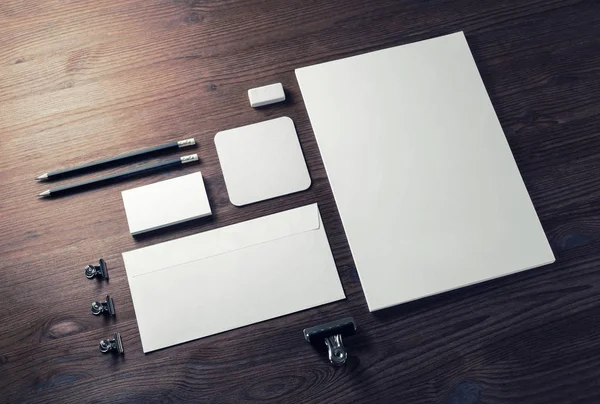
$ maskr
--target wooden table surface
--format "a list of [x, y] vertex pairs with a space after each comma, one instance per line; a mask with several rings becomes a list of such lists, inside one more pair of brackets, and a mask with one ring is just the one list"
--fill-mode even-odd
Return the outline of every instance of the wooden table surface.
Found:
[[[204, 0], [3, 0], [0, 9], [0, 402], [107, 403], [177, 402], [212, 403], [599, 403], [600, 399], [600, 4], [597, 0], [414, 1]], [[459, 31], [464, 31], [557, 260], [555, 264], [373, 314], [369, 313], [294, 73], [295, 68]], [[308, 204], [319, 203], [347, 300], [143, 355], [121, 252]], [[294, 119], [313, 182], [308, 191], [241, 208], [230, 205], [212, 138], [217, 131], [286, 115]], [[55, 200], [39, 200], [36, 195], [48, 187], [33, 180], [42, 172], [188, 137], [196, 137], [201, 164]], [[199, 170], [204, 174], [214, 216], [136, 239], [129, 235], [120, 191]], [[360, 331], [345, 341], [351, 356], [344, 368], [334, 368], [302, 338], [302, 328], [348, 315], [356, 317]], [[258, 110], [249, 107], [246, 89], [280, 81], [288, 91], [289, 102]], [[110, 284], [86, 280], [82, 269], [102, 256], [110, 265]], [[116, 298], [116, 319], [97, 318], [90, 313], [90, 303], [108, 293]], [[97, 342], [115, 331], [123, 334], [126, 356], [101, 355]]]

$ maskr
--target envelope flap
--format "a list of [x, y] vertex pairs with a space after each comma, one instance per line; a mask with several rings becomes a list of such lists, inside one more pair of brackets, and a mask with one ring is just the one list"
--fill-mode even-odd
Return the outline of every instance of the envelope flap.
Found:
[[317, 203], [259, 218], [182, 238], [123, 253], [127, 274], [129, 278], [222, 254], [302, 233], [319, 229], [321, 225], [321, 219]]

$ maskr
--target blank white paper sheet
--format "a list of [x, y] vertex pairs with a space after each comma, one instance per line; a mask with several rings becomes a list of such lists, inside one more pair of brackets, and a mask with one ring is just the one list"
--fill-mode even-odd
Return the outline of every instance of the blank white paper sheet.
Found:
[[453, 289], [554, 262], [554, 257], [464, 36], [461, 32], [437, 38], [298, 69], [296, 74], [356, 265], [370, 310], [377, 310]]
[[144, 352], [148, 352], [318, 306], [345, 298], [317, 204], [302, 207], [124, 253], [123, 257]]

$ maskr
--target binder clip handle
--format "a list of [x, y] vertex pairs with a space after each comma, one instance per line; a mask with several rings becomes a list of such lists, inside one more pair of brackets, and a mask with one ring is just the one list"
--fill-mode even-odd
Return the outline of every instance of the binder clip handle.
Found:
[[343, 344], [342, 339], [342, 335], [337, 334], [332, 336], [325, 338], [325, 343], [328, 349], [328, 357], [330, 362], [335, 366], [341, 366], [346, 362], [348, 354]]

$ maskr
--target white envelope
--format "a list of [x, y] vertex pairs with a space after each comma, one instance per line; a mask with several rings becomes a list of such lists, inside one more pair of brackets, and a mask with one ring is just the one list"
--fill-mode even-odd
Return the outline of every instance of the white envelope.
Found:
[[339, 300], [345, 297], [324, 229], [317, 204], [302, 207], [124, 253], [123, 257], [131, 291], [144, 353]]

